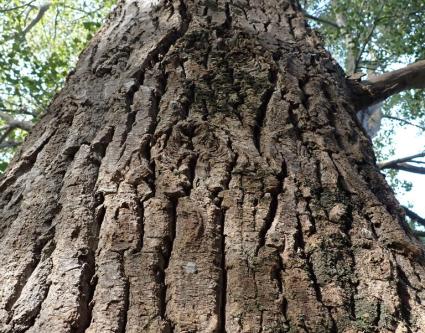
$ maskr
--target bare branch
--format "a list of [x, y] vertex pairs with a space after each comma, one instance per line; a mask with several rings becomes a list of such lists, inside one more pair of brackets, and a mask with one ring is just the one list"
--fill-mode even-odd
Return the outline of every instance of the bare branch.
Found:
[[21, 143], [22, 142], [10, 141], [5, 141], [7, 142], [0, 143], [0, 149], [10, 148], [14, 148], [20, 145]]
[[0, 143], [2, 143], [13, 130], [14, 129], [10, 127], [6, 127], [4, 130], [4, 132], [0, 137]]
[[423, 131], [425, 131], [425, 127], [420, 126], [404, 119], [392, 116], [386, 115], [384, 115], [383, 118], [385, 118], [395, 120], [406, 124], [409, 125], [416, 127], [422, 130]]
[[8, 127], [13, 129], [15, 128], [19, 128], [26, 131], [30, 131], [34, 124], [29, 121], [22, 120], [18, 120], [12, 117], [12, 116], [5, 112], [0, 111], [0, 119], [1, 119], [6, 123]]
[[399, 163], [387, 168], [389, 168], [404, 171], [419, 174], [425, 174], [425, 167], [420, 167], [416, 166], [406, 163]]
[[13, 7], [7, 8], [0, 8], [0, 12], [4, 13], [7, 12], [13, 11], [18, 9], [26, 7], [30, 5], [34, 2], [36, 1], [34, 0], [32, 0], [24, 4]]
[[425, 237], [425, 231], [421, 231], [415, 230], [414, 232], [413, 230], [414, 235], [418, 237]]
[[401, 69], [396, 70], [379, 75], [370, 77], [368, 80], [360, 83], [349, 79], [349, 84], [351, 84], [353, 92], [353, 100], [358, 111], [368, 106], [384, 100], [393, 95], [409, 89], [421, 89], [425, 88], [425, 60], [422, 60], [409, 65]]
[[5, 112], [0, 111], [0, 119], [1, 119], [7, 123], [9, 124], [10, 122], [14, 120], [14, 118], [7, 113]]
[[332, 26], [338, 29], [342, 28], [336, 23], [323, 18], [318, 17], [311, 15], [304, 11], [304, 16], [308, 19], [309, 19], [325, 24]]
[[422, 60], [415, 63], [408, 65], [403, 68], [369, 78], [368, 84], [373, 85], [369, 88], [372, 88], [382, 93], [391, 95], [398, 92], [410, 89], [421, 89], [425, 88], [425, 60]]
[[421, 217], [417, 214], [408, 208], [404, 206], [401, 207], [404, 209], [406, 215], [412, 220], [423, 226], [425, 226], [425, 219]]
[[392, 169], [404, 171], [414, 173], [421, 174], [425, 174], [425, 167], [421, 167], [411, 164], [410, 164], [406, 162], [414, 163], [423, 162], [421, 161], [415, 161], [416, 157], [417, 158], [425, 157], [425, 152], [422, 152], [417, 154], [398, 159], [381, 163], [377, 165], [381, 170], [386, 169]]
[[395, 165], [402, 163], [409, 162], [414, 162], [413, 160], [417, 158], [425, 157], [425, 151], [420, 153], [413, 155], [393, 160], [384, 162], [383, 163], [379, 163], [378, 166], [381, 170], [383, 169], [390, 168]]
[[43, 17], [45, 13], [46, 13], [50, 6], [51, 5], [50, 2], [46, 2], [39, 7], [39, 10], [36, 16], [24, 29], [20, 35], [21, 38], [26, 36], [25, 35], [43, 18]]
[[367, 46], [371, 40], [375, 31], [376, 27], [377, 20], [375, 20], [369, 32], [364, 41], [361, 49], [359, 52], [355, 61], [355, 65], [354, 72], [358, 72], [357, 71], [359, 68], [360, 63], [362, 59], [362, 57], [365, 51]]

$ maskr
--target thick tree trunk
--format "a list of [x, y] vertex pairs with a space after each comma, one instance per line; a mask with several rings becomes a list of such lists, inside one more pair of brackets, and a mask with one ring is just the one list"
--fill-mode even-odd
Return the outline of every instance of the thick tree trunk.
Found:
[[229, 1], [170, 0], [153, 7], [143, 1], [122, 1], [80, 59], [79, 64], [41, 122], [34, 129], [6, 174], [0, 181], [0, 259], [0, 332], [115, 332], [265, 332], [422, 332], [425, 325], [425, 272], [423, 248], [404, 227], [400, 207], [376, 167], [370, 143], [356, 121], [354, 105], [342, 71], [321, 46], [315, 34], [307, 28], [297, 5], [283, 0]]

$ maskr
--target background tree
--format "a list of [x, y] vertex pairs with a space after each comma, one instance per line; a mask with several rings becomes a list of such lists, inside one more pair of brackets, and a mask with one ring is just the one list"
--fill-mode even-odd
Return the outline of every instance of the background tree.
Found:
[[424, 249], [404, 223], [404, 214], [377, 168], [371, 144], [357, 118], [357, 112], [381, 100], [422, 68], [423, 62], [361, 82], [348, 78], [322, 45], [316, 33], [307, 27], [300, 7], [292, 1], [220, 1], [168, 0], [151, 7], [151, 2], [122, 1], [79, 59], [79, 63], [41, 121], [36, 124], [0, 181], [0, 262], [0, 329], [4, 332], [370, 332], [420, 332], [424, 326]]

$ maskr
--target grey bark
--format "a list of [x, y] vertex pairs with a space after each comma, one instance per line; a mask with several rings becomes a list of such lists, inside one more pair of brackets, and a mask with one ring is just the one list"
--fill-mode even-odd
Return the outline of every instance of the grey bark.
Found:
[[425, 325], [425, 288], [423, 247], [403, 224], [403, 211], [377, 168], [369, 140], [357, 122], [351, 91], [344, 74], [307, 26], [298, 5], [288, 1], [168, 1], [152, 7], [139, 1], [122, 1], [81, 57], [75, 72], [69, 76], [66, 86], [50, 105], [48, 113], [34, 128], [0, 183], [0, 332], [116, 332], [420, 332]]

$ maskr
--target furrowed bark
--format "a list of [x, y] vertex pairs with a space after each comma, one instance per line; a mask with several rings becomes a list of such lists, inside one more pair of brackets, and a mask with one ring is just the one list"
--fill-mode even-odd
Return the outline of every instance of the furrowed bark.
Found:
[[340, 67], [320, 45], [319, 39], [306, 25], [300, 8], [291, 1], [221, 1], [169, 0], [153, 5], [138, 1], [122, 1], [83, 54], [75, 72], [68, 79], [65, 88], [52, 103], [46, 116], [36, 125], [0, 182], [0, 261], [0, 333], [31, 332], [224, 332], [420, 332], [425, 323], [423, 248], [405, 225], [403, 211], [377, 168], [370, 143], [356, 120], [351, 90]]

